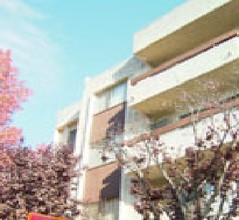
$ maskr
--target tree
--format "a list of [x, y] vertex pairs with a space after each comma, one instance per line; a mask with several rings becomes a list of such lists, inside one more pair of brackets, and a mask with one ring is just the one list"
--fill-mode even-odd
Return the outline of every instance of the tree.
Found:
[[34, 212], [59, 217], [68, 217], [68, 219], [72, 219], [72, 217], [77, 215], [81, 212], [78, 208], [78, 201], [71, 196], [76, 191], [76, 184], [73, 180], [79, 173], [76, 169], [76, 164], [79, 160], [79, 157], [74, 156], [72, 147], [62, 146], [55, 147], [49, 146], [44, 146], [35, 150], [25, 147], [19, 146], [17, 147], [1, 147], [1, 151], [5, 153], [0, 155], [0, 175], [1, 179], [0, 184], [0, 219], [5, 220], [25, 220], [29, 212]]
[[21, 104], [26, 101], [30, 93], [29, 89], [26, 88], [23, 81], [18, 80], [18, 73], [16, 68], [12, 66], [11, 55], [10, 51], [4, 51], [0, 49], [0, 145], [5, 145], [9, 146], [18, 144], [20, 140], [21, 136], [21, 130], [17, 128], [9, 126], [13, 113], [21, 108]]
[[35, 150], [29, 147], [24, 147], [21, 130], [17, 128], [10, 126], [13, 114], [21, 108], [21, 104], [26, 101], [31, 91], [26, 87], [24, 82], [19, 80], [16, 68], [12, 66], [11, 55], [10, 51], [6, 51], [0, 50], [0, 219], [9, 220], [25, 220], [29, 212], [35, 212], [60, 217], [68, 217], [69, 220], [80, 213], [78, 206], [78, 202], [75, 198], [71, 199], [76, 187], [75, 177], [80, 174], [76, 169], [76, 165], [80, 157], [74, 156], [72, 147], [62, 146], [50, 146], [41, 145]]
[[[136, 197], [138, 202], [135, 204], [135, 208], [145, 219], [160, 219], [164, 215], [169, 219], [186, 220], [221, 219], [228, 220], [239, 214], [239, 117], [238, 109], [229, 101], [235, 100], [236, 96], [232, 96], [228, 98], [216, 96], [217, 86], [215, 83], [208, 83], [212, 95], [209, 97], [198, 94], [194, 97], [188, 94], [184, 95], [185, 101], [185, 105], [188, 109], [188, 116], [190, 120], [193, 140], [191, 144], [187, 144], [179, 149], [175, 146], [171, 146], [163, 142], [159, 134], [152, 132], [147, 134], [143, 134], [132, 140], [122, 142], [121, 134], [113, 133], [106, 146], [103, 151], [102, 159], [107, 161], [112, 153], [118, 162], [131, 177], [131, 193]], [[183, 136], [181, 141], [183, 145]], [[123, 136], [127, 135], [126, 131]]]

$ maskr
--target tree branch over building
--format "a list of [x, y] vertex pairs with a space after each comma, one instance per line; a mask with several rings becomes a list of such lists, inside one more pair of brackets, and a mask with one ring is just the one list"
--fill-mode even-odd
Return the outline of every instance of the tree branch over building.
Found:
[[187, 109], [190, 122], [186, 130], [191, 137], [191, 144], [184, 141], [185, 137], [178, 138], [173, 146], [164, 141], [163, 135], [153, 131], [151, 133], [143, 134], [132, 140], [123, 140], [127, 133], [119, 134], [116, 131], [108, 141], [106, 146], [103, 151], [103, 158], [106, 160], [112, 153], [120, 165], [131, 178], [131, 193], [136, 197], [138, 202], [135, 205], [135, 209], [142, 215], [144, 219], [161, 219], [161, 216], [166, 215], [169, 219], [182, 220], [224, 219], [228, 220], [239, 214], [239, 199], [238, 195], [239, 179], [239, 112], [237, 107], [230, 104], [234, 98], [219, 97], [217, 84], [208, 81], [207, 87], [208, 91], [212, 91], [211, 96], [202, 96], [202, 94], [184, 96], [185, 103], [182, 107]]

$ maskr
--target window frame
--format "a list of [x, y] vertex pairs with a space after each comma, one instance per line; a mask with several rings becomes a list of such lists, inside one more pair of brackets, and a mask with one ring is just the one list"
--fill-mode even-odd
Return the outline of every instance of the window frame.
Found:
[[[94, 113], [95, 114], [97, 114], [115, 106], [116, 106], [126, 101], [127, 87], [127, 81], [122, 81], [124, 82], [119, 83], [104, 91], [96, 95], [96, 107]], [[104, 101], [102, 97], [104, 97], [105, 100]]]

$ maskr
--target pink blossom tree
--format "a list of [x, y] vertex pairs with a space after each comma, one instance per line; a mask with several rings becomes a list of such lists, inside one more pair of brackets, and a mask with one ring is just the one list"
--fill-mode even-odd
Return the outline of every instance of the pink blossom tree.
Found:
[[11, 145], [15, 145], [19, 143], [21, 136], [21, 130], [15, 127], [9, 125], [11, 121], [12, 116], [15, 112], [21, 108], [21, 104], [26, 101], [30, 93], [29, 89], [25, 86], [24, 82], [19, 80], [18, 76], [18, 72], [16, 68], [12, 66], [11, 54], [9, 50], [8, 51], [4, 51], [0, 49], [0, 145], [10, 146]]
[[72, 147], [62, 146], [52, 146], [48, 145], [35, 150], [23, 146], [11, 147], [0, 147], [0, 150], [4, 152], [4, 154], [0, 154], [0, 161], [4, 162], [0, 164], [0, 219], [9, 220], [25, 220], [30, 212], [34, 212], [59, 217], [67, 217], [69, 220], [80, 213], [83, 214], [78, 208], [78, 200], [72, 194], [76, 194], [76, 183], [73, 179], [79, 175], [76, 165], [80, 158], [74, 155]]

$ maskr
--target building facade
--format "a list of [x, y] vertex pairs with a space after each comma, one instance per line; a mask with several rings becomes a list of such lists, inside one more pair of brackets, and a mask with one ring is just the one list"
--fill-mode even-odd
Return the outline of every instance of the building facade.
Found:
[[[114, 130], [129, 130], [134, 125], [134, 133], [123, 136], [123, 140], [129, 140], [142, 133], [153, 132], [158, 135], [168, 144], [180, 148], [193, 142], [192, 131], [188, 112], [174, 107], [183, 105], [181, 97], [183, 93], [194, 94], [199, 92], [202, 87], [201, 82], [212, 80], [223, 82], [219, 88], [218, 92], [230, 99], [229, 104], [231, 108], [236, 108], [239, 104], [239, 100], [237, 91], [239, 79], [239, 0], [189, 0], [184, 4], [138, 32], [134, 36], [132, 57], [124, 61], [118, 65], [92, 78], [86, 78], [82, 101], [59, 112], [55, 135], [55, 142], [73, 145], [76, 152], [82, 155], [81, 166], [88, 166], [78, 182], [77, 198], [88, 201], [87, 209], [91, 219], [119, 220], [128, 219], [142, 219], [134, 210], [133, 204], [135, 200], [129, 193], [130, 184], [129, 177], [123, 170], [118, 167], [114, 159], [106, 162], [101, 161], [101, 156], [104, 140], [108, 138]], [[206, 111], [204, 118], [216, 113]]]

